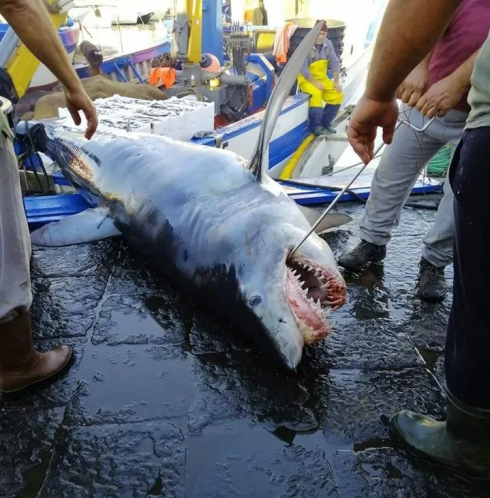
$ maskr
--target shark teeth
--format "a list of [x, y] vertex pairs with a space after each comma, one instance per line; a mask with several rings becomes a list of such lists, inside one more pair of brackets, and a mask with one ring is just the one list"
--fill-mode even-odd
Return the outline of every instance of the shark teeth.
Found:
[[[306, 277], [303, 273], [307, 272], [316, 278], [317, 282], [317, 288], [325, 292], [329, 290], [331, 286], [321, 269], [315, 268], [310, 265], [299, 261], [294, 261], [296, 269], [288, 266], [288, 270], [295, 279], [301, 290], [301, 294], [310, 305], [314, 312], [320, 317], [325, 316], [326, 306], [329, 306], [334, 303], [327, 298], [319, 297], [314, 298], [309, 296], [310, 289], [307, 282], [302, 279]], [[304, 270], [302, 274], [301, 270]]]

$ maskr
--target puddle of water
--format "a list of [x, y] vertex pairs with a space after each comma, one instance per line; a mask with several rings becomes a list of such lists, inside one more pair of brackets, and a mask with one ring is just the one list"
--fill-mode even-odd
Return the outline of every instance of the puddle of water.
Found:
[[421, 348], [417, 348], [420, 354], [424, 360], [429, 370], [434, 373], [435, 368], [437, 361], [440, 356], [440, 353], [433, 351]]

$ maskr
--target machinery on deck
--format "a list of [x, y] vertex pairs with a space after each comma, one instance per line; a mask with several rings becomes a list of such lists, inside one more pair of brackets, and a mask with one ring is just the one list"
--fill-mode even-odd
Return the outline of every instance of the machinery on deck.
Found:
[[[193, 92], [199, 98], [215, 102], [215, 115], [221, 115], [229, 122], [237, 121], [264, 108], [272, 91], [274, 76], [274, 68], [262, 54], [251, 54], [252, 39], [235, 27], [224, 45], [223, 40], [221, 0], [179, 0], [176, 14], [174, 34], [178, 49], [177, 56], [178, 62], [177, 81], [167, 91], [170, 96], [182, 96]], [[227, 67], [210, 71], [209, 60], [215, 58], [223, 65], [225, 58], [230, 61]]]

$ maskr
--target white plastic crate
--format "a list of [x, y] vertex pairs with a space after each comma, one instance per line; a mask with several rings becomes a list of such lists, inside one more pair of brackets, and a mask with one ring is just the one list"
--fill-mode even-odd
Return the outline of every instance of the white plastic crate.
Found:
[[[175, 97], [162, 101], [152, 101], [128, 98], [116, 95], [105, 99], [97, 99], [94, 103], [96, 107], [99, 121], [99, 130], [109, 130], [113, 129], [126, 130], [133, 132], [139, 132], [152, 133], [178, 140], [189, 141], [197, 131], [214, 131], [214, 102], [203, 102], [187, 99], [179, 99]], [[69, 117], [68, 109], [59, 109], [60, 117]], [[85, 119], [82, 123], [78, 128], [85, 128]], [[70, 127], [73, 123], [65, 123]]]

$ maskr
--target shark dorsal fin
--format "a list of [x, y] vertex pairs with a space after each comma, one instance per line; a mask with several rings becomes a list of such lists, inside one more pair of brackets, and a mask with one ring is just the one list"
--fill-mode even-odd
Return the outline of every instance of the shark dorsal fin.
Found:
[[282, 109], [284, 103], [303, 65], [321, 30], [323, 23], [316, 24], [304, 38], [291, 57], [277, 82], [269, 100], [262, 123], [256, 147], [249, 164], [248, 169], [252, 171], [255, 177], [260, 181], [264, 173], [268, 168], [268, 150], [270, 141], [278, 118]]

